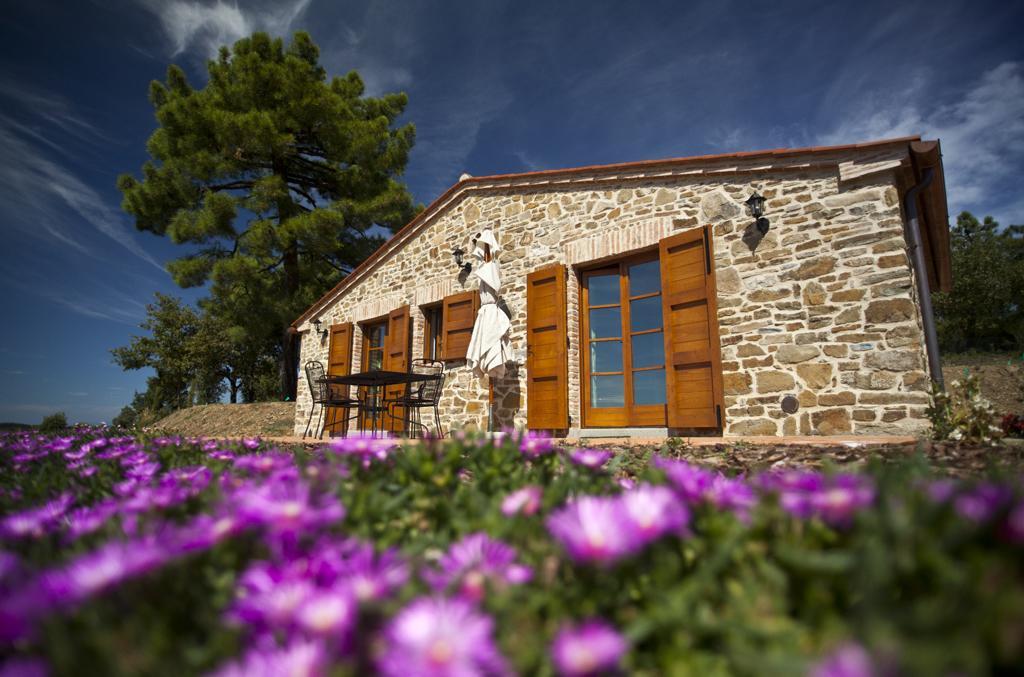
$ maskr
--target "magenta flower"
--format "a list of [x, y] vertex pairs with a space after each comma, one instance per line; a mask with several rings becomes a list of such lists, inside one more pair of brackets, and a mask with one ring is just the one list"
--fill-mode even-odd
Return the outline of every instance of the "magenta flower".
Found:
[[543, 491], [539, 486], [533, 485], [527, 485], [507, 495], [502, 501], [501, 510], [504, 515], [511, 516], [516, 514], [533, 515], [539, 510], [541, 503]]
[[824, 487], [810, 495], [810, 504], [812, 512], [828, 524], [835, 526], [843, 526], [849, 524], [857, 512], [871, 506], [875, 497], [875, 489], [868, 478], [850, 474], [843, 474], [830, 478]]
[[536, 458], [552, 452], [554, 448], [554, 444], [551, 438], [546, 435], [529, 431], [525, 431], [520, 438], [519, 448], [522, 454], [528, 458]]
[[570, 461], [576, 465], [582, 466], [591, 469], [596, 469], [601, 468], [614, 454], [608, 450], [582, 448], [578, 448], [569, 452]]
[[953, 502], [955, 510], [962, 518], [977, 523], [987, 522], [1013, 497], [1009, 489], [990, 483], [983, 483], [957, 496]]
[[360, 433], [344, 437], [334, 438], [325, 449], [342, 456], [351, 456], [361, 459], [365, 466], [374, 460], [383, 461], [398, 446], [396, 441], [386, 436], [372, 436], [368, 434]]
[[48, 665], [45, 661], [39, 658], [35, 658], [16, 656], [9, 659], [0, 665], [0, 677], [47, 677], [50, 673]]
[[234, 499], [239, 515], [251, 523], [265, 526], [275, 533], [293, 534], [340, 522], [345, 516], [344, 508], [336, 498], [327, 494], [315, 495], [307, 483], [291, 475], [279, 474], [270, 478], [264, 483], [254, 486], [245, 486], [238, 490]]
[[68, 538], [73, 540], [99, 529], [119, 511], [119, 502], [115, 499], [104, 499], [95, 504], [75, 509], [66, 514], [64, 518]]
[[710, 488], [717, 474], [682, 461], [667, 459], [657, 456], [653, 460], [654, 465], [665, 472], [667, 478], [680, 496], [690, 504], [695, 504], [704, 500], [706, 493]]
[[250, 567], [243, 575], [240, 582], [237, 599], [228, 612], [228, 618], [247, 626], [257, 632], [292, 628], [296, 623], [296, 616], [300, 608], [317, 593], [316, 587], [308, 580], [287, 570], [261, 562]]
[[239, 660], [224, 666], [215, 673], [215, 677], [325, 677], [328, 673], [328, 659], [323, 645], [318, 641], [295, 640], [283, 648], [261, 646], [251, 649]]
[[870, 656], [864, 648], [857, 644], [850, 643], [839, 647], [828, 656], [809, 670], [809, 677], [873, 677], [876, 673]]
[[749, 516], [750, 510], [757, 504], [757, 497], [751, 487], [741, 478], [729, 478], [722, 475], [716, 475], [705, 492], [705, 498], [718, 509], [731, 511], [741, 518], [745, 519]]
[[459, 595], [474, 602], [483, 599], [485, 585], [488, 581], [496, 585], [520, 584], [529, 580], [533, 574], [529, 568], [516, 563], [516, 552], [513, 547], [501, 541], [490, 538], [485, 532], [470, 534], [452, 545], [440, 561], [441, 571], [428, 571], [423, 574], [438, 590], [457, 583]]
[[571, 558], [578, 562], [609, 563], [636, 552], [641, 544], [637, 539], [629, 519], [617, 497], [581, 496], [548, 517], [547, 526], [549, 531], [567, 550]]
[[74, 559], [63, 568], [42, 575], [41, 584], [51, 602], [58, 605], [72, 605], [119, 584], [128, 579], [142, 575], [158, 568], [164, 564], [168, 556], [159, 539], [147, 538], [134, 541], [118, 542], [108, 542], [96, 550]]
[[551, 647], [551, 656], [559, 674], [574, 677], [598, 674], [616, 669], [628, 649], [628, 644], [625, 638], [609, 624], [602, 620], [590, 620], [576, 627], [571, 626], [565, 627], [559, 631]]
[[398, 677], [428, 677], [509, 674], [508, 669], [493, 640], [493, 620], [481, 613], [467, 600], [438, 597], [422, 597], [414, 600], [397, 614], [383, 631], [384, 647], [377, 661], [378, 670], [384, 675]]
[[680, 534], [686, 531], [690, 517], [689, 511], [676, 495], [668, 487], [643, 484], [620, 495], [623, 511], [638, 539], [644, 543], [649, 543], [666, 534]]
[[38, 537], [53, 529], [68, 509], [74, 502], [74, 497], [70, 492], [66, 492], [41, 506], [7, 516], [0, 523], [0, 534], [14, 538], [31, 536]]
[[283, 452], [271, 452], [266, 454], [241, 456], [237, 457], [231, 456], [234, 460], [233, 466], [237, 470], [263, 474], [268, 474], [286, 469], [294, 466], [294, 456]]
[[407, 564], [392, 548], [377, 554], [372, 544], [362, 542], [345, 555], [344, 559], [337, 564], [336, 575], [360, 602], [370, 602], [382, 599], [406, 583], [409, 576], [409, 569]]
[[342, 587], [336, 587], [331, 589], [319, 590], [312, 593], [298, 606], [295, 615], [298, 626], [305, 631], [316, 636], [343, 638], [347, 637], [353, 627], [356, 611], [356, 601], [348, 590]]

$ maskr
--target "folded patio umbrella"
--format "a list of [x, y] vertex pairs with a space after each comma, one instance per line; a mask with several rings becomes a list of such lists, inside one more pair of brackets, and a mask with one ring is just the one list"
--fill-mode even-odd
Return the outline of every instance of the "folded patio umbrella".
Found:
[[[509, 341], [510, 321], [507, 315], [497, 305], [501, 288], [500, 270], [496, 257], [500, 247], [491, 229], [486, 229], [477, 237], [473, 255], [482, 262], [473, 273], [479, 280], [480, 306], [467, 352], [467, 364], [479, 378], [486, 375], [492, 378], [501, 378], [505, 372], [505, 364], [512, 357]], [[485, 244], [490, 246], [491, 260], [485, 262]]]

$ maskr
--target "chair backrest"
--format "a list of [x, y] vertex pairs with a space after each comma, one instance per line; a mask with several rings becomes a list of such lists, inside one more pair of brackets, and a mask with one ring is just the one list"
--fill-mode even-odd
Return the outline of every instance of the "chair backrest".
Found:
[[431, 379], [418, 383], [411, 396], [435, 404], [439, 401], [445, 378], [444, 363], [436, 360], [418, 359], [412, 362], [411, 368], [414, 373], [430, 375]]
[[311, 395], [314, 404], [321, 404], [325, 402], [329, 399], [329, 390], [323, 365], [318, 361], [310, 361], [305, 364], [305, 372]]

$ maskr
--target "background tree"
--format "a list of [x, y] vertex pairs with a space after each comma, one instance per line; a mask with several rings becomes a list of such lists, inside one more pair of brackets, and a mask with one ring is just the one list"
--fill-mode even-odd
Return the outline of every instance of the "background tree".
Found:
[[[208, 63], [209, 80], [205, 87], [194, 90], [179, 67], [169, 66], [166, 83], [152, 82], [149, 92], [159, 126], [146, 145], [152, 160], [144, 163], [141, 180], [127, 174], [118, 178], [125, 211], [134, 216], [137, 229], [169, 236], [174, 242], [196, 246], [186, 255], [168, 265], [176, 283], [187, 288], [211, 282], [229, 296], [236, 287], [263, 292], [257, 325], [271, 319], [275, 328], [282, 396], [294, 398], [297, 360], [294, 338], [286, 330], [298, 314], [381, 244], [373, 226], [390, 229], [407, 221], [414, 211], [409, 193], [396, 179], [403, 171], [415, 137], [412, 124], [394, 127], [408, 100], [404, 93], [365, 98], [363, 83], [356, 72], [329, 80], [318, 62], [319, 51], [307, 33], [297, 32], [286, 50], [283, 41], [260, 32], [221, 49], [218, 58]], [[241, 324], [249, 336], [262, 336], [264, 328]]]
[[1024, 350], [1024, 226], [1010, 226], [1004, 229], [989, 215], [980, 221], [966, 210], [958, 216], [956, 224], [951, 230], [951, 258], [954, 288], [948, 293], [936, 293], [934, 297], [938, 331], [942, 349], [954, 352], [973, 350]]
[[201, 320], [198, 312], [175, 297], [157, 293], [156, 302], [147, 306], [147, 316], [140, 327], [149, 332], [149, 336], [134, 336], [128, 346], [116, 348], [111, 351], [116, 364], [127, 370], [151, 368], [156, 374], [148, 379], [143, 407], [161, 415], [194, 404], [204, 404], [218, 401], [223, 391], [222, 379], [210, 373], [207, 367], [218, 359], [197, 355], [198, 351], [205, 348], [203, 342], [194, 340], [199, 333]]

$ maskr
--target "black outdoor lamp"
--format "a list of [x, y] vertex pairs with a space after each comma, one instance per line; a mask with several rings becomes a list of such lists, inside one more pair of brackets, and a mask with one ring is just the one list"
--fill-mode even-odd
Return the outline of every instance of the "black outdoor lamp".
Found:
[[759, 232], [763, 235], [768, 232], [770, 225], [769, 220], [763, 216], [764, 212], [765, 198], [755, 191], [745, 202], [751, 214], [756, 220], [756, 226]]
[[457, 245], [451, 252], [457, 266], [461, 272], [469, 273], [472, 268], [472, 264], [468, 262], [464, 262], [464, 257], [467, 251]]
[[322, 328], [322, 321], [318, 318], [314, 320], [313, 319], [312, 324], [316, 332], [319, 332], [321, 340], [325, 339], [329, 331], [325, 328]]

